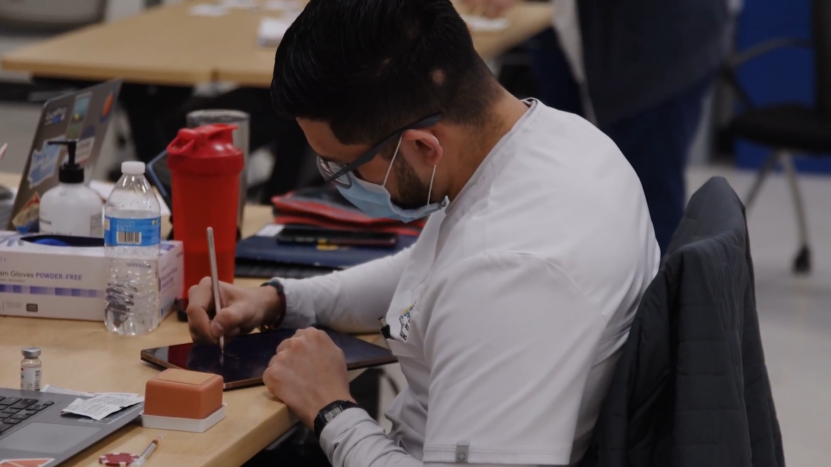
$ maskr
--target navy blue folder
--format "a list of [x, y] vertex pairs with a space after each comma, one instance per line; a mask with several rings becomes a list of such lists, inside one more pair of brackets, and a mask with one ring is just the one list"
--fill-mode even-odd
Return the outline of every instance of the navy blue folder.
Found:
[[399, 252], [415, 243], [417, 236], [399, 235], [395, 248], [357, 247], [341, 247], [283, 243], [278, 243], [275, 237], [261, 236], [255, 236], [244, 239], [237, 243], [236, 256], [237, 262], [246, 264], [255, 263], [265, 263], [311, 267], [331, 270], [344, 269]]

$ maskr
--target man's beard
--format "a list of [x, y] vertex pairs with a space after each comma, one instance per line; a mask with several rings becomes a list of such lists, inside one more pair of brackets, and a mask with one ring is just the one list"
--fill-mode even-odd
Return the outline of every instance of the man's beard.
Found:
[[397, 195], [392, 197], [392, 201], [400, 208], [410, 210], [418, 209], [429, 203], [428, 198], [429, 187], [419, 179], [416, 173], [403, 157], [397, 159], [396, 163], [393, 168], [396, 175], [398, 191]]

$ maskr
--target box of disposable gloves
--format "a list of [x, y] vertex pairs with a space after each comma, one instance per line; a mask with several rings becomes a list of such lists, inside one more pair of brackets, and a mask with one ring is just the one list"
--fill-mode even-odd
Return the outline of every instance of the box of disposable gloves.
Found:
[[[103, 321], [105, 308], [108, 278], [108, 265], [101, 239], [78, 237], [41, 236], [35, 235], [21, 236], [15, 232], [0, 232], [0, 315], [99, 321]], [[159, 312], [162, 320], [173, 311], [176, 298], [183, 298], [183, 247], [181, 241], [161, 242], [157, 265], [160, 288]]]

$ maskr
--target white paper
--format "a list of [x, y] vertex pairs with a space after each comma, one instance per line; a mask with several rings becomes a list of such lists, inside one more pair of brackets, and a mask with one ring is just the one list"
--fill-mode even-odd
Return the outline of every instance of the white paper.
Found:
[[294, 11], [299, 11], [303, 9], [303, 3], [299, 1], [295, 0], [268, 0], [265, 5], [265, 9], [269, 10], [280, 11], [285, 11], [289, 12]]
[[261, 230], [257, 232], [256, 236], [263, 237], [274, 237], [280, 233], [284, 228], [286, 226], [279, 224], [269, 224], [264, 226]]
[[90, 418], [99, 421], [111, 414], [120, 411], [123, 407], [102, 402], [93, 402], [94, 399], [87, 400], [81, 399], [76, 399], [74, 402], [62, 410], [62, 413], [70, 413]]
[[[90, 181], [89, 188], [96, 192], [105, 201], [113, 190], [115, 185], [110, 183], [97, 181]], [[171, 213], [163, 198], [156, 192], [156, 197], [160, 204], [160, 214], [163, 216], [169, 216]]]
[[134, 398], [138, 397], [143, 399], [142, 397], [135, 393], [131, 393], [111, 392], [100, 392], [93, 395], [98, 396], [116, 396], [121, 397]]
[[276, 18], [266, 17], [261, 19], [260, 25], [258, 31], [258, 41], [261, 46], [277, 46], [280, 42], [288, 29], [296, 18], [296, 15], [287, 15], [287, 17], [281, 18]]
[[255, 8], [259, 6], [258, 0], [222, 0], [221, 5], [228, 8], [244, 9], [248, 9]]
[[484, 32], [494, 32], [506, 29], [510, 23], [507, 18], [487, 18], [482, 16], [462, 15], [462, 19], [467, 23], [471, 31]]
[[61, 394], [72, 395], [76, 396], [89, 397], [93, 397], [97, 394], [78, 391], [71, 390], [50, 385], [45, 385], [41, 390], [41, 392]]
[[140, 403], [144, 401], [144, 397], [138, 395], [133, 393], [103, 393], [97, 394], [83, 393], [62, 388], [47, 385], [42, 391], [66, 394], [78, 393], [75, 395], [92, 396], [91, 398], [87, 399], [78, 398], [61, 411], [64, 413], [70, 413], [91, 418], [96, 420], [100, 420], [123, 409]]
[[135, 405], [144, 401], [144, 398], [135, 394], [123, 393], [125, 394], [111, 393], [109, 394], [100, 394], [86, 401], [87, 403], [96, 404], [108, 404], [124, 408]]
[[193, 16], [197, 16], [218, 17], [227, 14], [228, 10], [224, 5], [206, 4], [197, 4], [190, 8], [189, 14]]

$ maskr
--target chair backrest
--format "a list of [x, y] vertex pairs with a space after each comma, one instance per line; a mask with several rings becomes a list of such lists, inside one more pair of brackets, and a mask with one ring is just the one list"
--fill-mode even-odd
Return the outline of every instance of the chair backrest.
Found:
[[812, 0], [812, 30], [815, 53], [816, 101], [818, 109], [826, 113], [831, 113], [831, 0]]
[[713, 177], [693, 195], [658, 273], [643, 295], [596, 424], [592, 441], [579, 467], [652, 466], [682, 464], [686, 466], [755, 466], [784, 467], [784, 455], [762, 348], [755, 303], [755, 289], [744, 209], [737, 195], [724, 178]]

